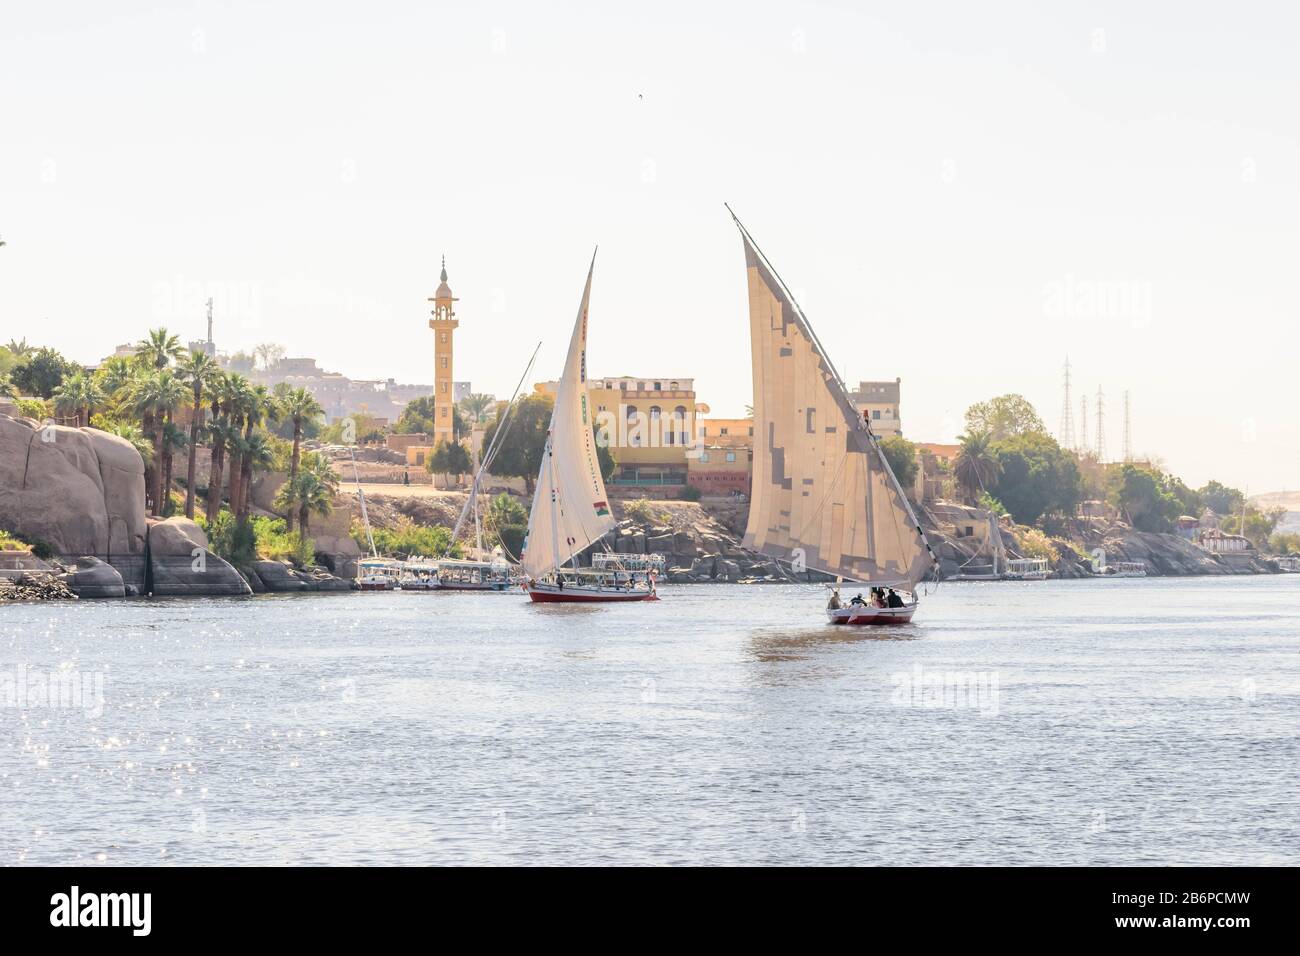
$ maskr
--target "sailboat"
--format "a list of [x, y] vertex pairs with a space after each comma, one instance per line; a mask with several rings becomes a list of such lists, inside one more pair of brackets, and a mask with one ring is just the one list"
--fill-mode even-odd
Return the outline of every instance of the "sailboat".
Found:
[[[742, 544], [798, 571], [813, 569], [837, 579], [825, 612], [832, 624], [893, 624], [910, 622], [918, 606], [917, 584], [937, 569], [936, 557], [869, 424], [859, 412], [844, 383], [795, 300], [743, 225], [731, 212], [743, 239], [747, 274], [753, 377], [754, 444], [751, 507]], [[838, 594], [841, 583], [867, 585], [878, 602], [844, 603]]]
[[349, 450], [353, 467], [355, 484], [370, 555], [361, 559], [358, 563], [357, 587], [361, 590], [393, 590], [399, 588], [399, 581], [402, 571], [402, 563], [392, 559], [380, 557], [377, 551], [369, 521], [364, 492], [360, 483], [354, 447], [349, 444]]
[[653, 571], [626, 570], [619, 568], [579, 569], [575, 557], [615, 528], [601, 473], [586, 386], [586, 350], [589, 300], [595, 259], [593, 255], [556, 396], [534, 494], [521, 564], [528, 579], [524, 586], [532, 601], [573, 603], [657, 600]]
[[[484, 453], [481, 461], [476, 460], [473, 479], [468, 496], [450, 536], [447, 552], [438, 560], [407, 568], [418, 586], [427, 590], [504, 592], [520, 583], [518, 566], [510, 562], [500, 548], [489, 550], [485, 548], [480, 503], [485, 478], [512, 424], [511, 416], [515, 407], [515, 400], [534, 363], [540, 346], [539, 342], [522, 374], [494, 432], [493, 439]], [[475, 545], [464, 560], [450, 557], [451, 547], [458, 541], [462, 529], [472, 515]], [[403, 576], [404, 588], [408, 579]]]

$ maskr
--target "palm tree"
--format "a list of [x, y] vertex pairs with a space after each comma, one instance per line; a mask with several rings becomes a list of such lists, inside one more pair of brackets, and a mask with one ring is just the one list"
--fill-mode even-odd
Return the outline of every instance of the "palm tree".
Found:
[[260, 436], [267, 451], [266, 461], [254, 463], [251, 454], [262, 450], [253, 444], [256, 427], [266, 421], [275, 421], [278, 417], [278, 407], [265, 385], [257, 385], [248, 389], [243, 408], [243, 440], [240, 446], [239, 495], [232, 494], [232, 510], [238, 520], [244, 520], [248, 516], [251, 484], [255, 466], [264, 469], [270, 467], [272, 454], [264, 436]]
[[193, 519], [195, 509], [197, 452], [201, 430], [203, 426], [204, 401], [204, 390], [213, 383], [220, 371], [215, 359], [203, 352], [194, 351], [180, 364], [179, 371], [182, 378], [190, 384], [192, 391], [191, 423], [189, 439], [189, 449], [184, 513], [187, 518]]
[[228, 391], [226, 403], [231, 431], [226, 443], [229, 450], [228, 464], [229, 478], [229, 499], [232, 513], [236, 513], [240, 499], [240, 481], [242, 473], [242, 464], [241, 459], [244, 441], [243, 436], [244, 422], [250, 406], [255, 400], [254, 390], [250, 382], [240, 374], [228, 374]]
[[172, 486], [174, 462], [174, 455], [176, 451], [184, 448], [188, 441], [185, 431], [174, 423], [172, 413], [168, 412], [163, 426], [164, 432], [163, 487], [166, 491], [163, 503], [165, 517], [172, 514], [170, 490]]
[[222, 499], [223, 470], [227, 450], [231, 448], [234, 442], [240, 440], [240, 431], [225, 416], [212, 420], [207, 427], [207, 431], [212, 452], [205, 512], [205, 518], [210, 525], [219, 515]]
[[136, 411], [151, 422], [154, 448], [151, 489], [154, 516], [161, 516], [163, 509], [163, 478], [166, 434], [165, 425], [169, 423], [171, 414], [188, 397], [189, 391], [183, 382], [175, 377], [170, 369], [158, 369], [137, 379], [132, 391], [132, 402]]
[[460, 412], [475, 425], [487, 418], [487, 412], [494, 408], [496, 403], [493, 396], [481, 393], [472, 393], [463, 398], [459, 404]]
[[253, 475], [258, 471], [270, 469], [274, 461], [274, 449], [264, 432], [254, 432], [243, 441], [243, 451], [241, 462], [243, 473], [241, 480], [241, 502], [238, 516], [240, 520], [246, 520], [251, 509], [251, 491]]
[[[305, 387], [283, 391], [279, 397], [279, 411], [281, 418], [291, 421], [293, 427], [290, 469], [287, 484], [292, 485], [299, 472], [300, 460], [300, 447], [304, 424], [318, 418], [324, 414], [324, 409], [311, 393]], [[289, 508], [285, 517], [287, 531], [293, 531], [293, 509]]]
[[10, 339], [5, 347], [9, 351], [17, 358], [23, 358], [35, 351], [36, 347], [28, 344], [24, 336], [23, 340], [17, 341]]
[[165, 328], [161, 327], [149, 331], [148, 336], [135, 345], [135, 355], [142, 364], [158, 369], [166, 368], [174, 360], [179, 361], [184, 355], [184, 351], [177, 336], [169, 334]]
[[301, 535], [305, 538], [308, 532], [310, 515], [314, 513], [322, 515], [329, 514], [332, 509], [333, 498], [338, 489], [338, 478], [328, 464], [318, 456], [313, 456], [298, 475], [291, 495], [298, 508], [298, 515]]
[[53, 392], [56, 413], [62, 417], [74, 417], [78, 427], [88, 427], [93, 409], [104, 401], [104, 395], [93, 377], [79, 371], [65, 379]]
[[116, 404], [126, 395], [138, 369], [125, 357], [115, 356], [106, 360], [100, 365], [95, 374], [95, 378], [104, 394], [106, 402]]
[[973, 502], [978, 500], [980, 492], [988, 489], [1000, 474], [1001, 468], [1000, 462], [992, 448], [993, 442], [992, 435], [986, 431], [975, 431], [958, 437], [962, 447], [954, 463], [954, 471], [959, 482], [967, 494], [967, 500]]

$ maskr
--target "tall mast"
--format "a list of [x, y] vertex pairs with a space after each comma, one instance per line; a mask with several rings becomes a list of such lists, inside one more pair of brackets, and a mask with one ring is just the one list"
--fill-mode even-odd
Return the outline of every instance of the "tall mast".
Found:
[[852, 413], [850, 417], [856, 424], [857, 429], [865, 431], [875, 449], [877, 458], [895, 490], [909, 520], [927, 550], [934, 566], [938, 567], [938, 560], [913, 510], [909, 501], [880, 446], [879, 440], [850, 397], [848, 388], [817, 336], [801, 307], [775, 268], [728, 204], [723, 204], [751, 247], [780, 286], [783, 293], [790, 303], [801, 328], [830, 372], [837, 399]]

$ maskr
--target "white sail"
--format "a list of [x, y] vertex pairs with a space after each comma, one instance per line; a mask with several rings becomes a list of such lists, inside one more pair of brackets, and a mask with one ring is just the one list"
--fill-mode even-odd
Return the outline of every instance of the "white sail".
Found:
[[598, 458], [586, 385], [586, 349], [588, 309], [594, 260], [593, 256], [557, 393], [530, 514], [528, 533], [521, 564], [531, 579], [541, 579], [614, 528], [615, 524], [607, 500]]
[[[910, 589], [931, 571], [935, 558], [885, 458], [799, 308], [741, 225], [746, 259], [752, 348], [754, 431], [752, 499], [743, 545], [800, 568], [806, 567], [864, 583]], [[874, 348], [884, 337], [869, 340]]]

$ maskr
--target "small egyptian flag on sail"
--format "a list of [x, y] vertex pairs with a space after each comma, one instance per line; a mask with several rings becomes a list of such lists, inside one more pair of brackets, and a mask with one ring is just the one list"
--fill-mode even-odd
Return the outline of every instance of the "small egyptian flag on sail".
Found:
[[593, 506], [595, 510], [595, 514], [599, 517], [608, 516], [610, 513], [607, 502], [602, 500], [594, 502]]

